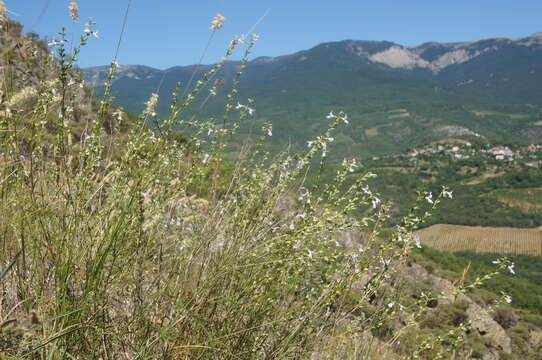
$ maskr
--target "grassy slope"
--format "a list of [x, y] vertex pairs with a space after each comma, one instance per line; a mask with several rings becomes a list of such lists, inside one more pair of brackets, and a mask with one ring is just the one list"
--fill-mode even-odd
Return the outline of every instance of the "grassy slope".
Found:
[[[367, 305], [377, 317], [359, 322], [365, 331], [380, 331], [382, 322], [397, 317], [388, 304], [397, 298], [396, 289], [387, 286], [387, 270], [404, 261], [405, 243], [378, 239], [366, 253], [346, 253], [329, 238], [338, 231], [362, 228], [368, 232], [385, 214], [377, 210], [356, 222], [343, 215], [353, 215], [360, 204], [375, 200], [366, 194], [360, 200], [350, 195], [363, 193], [364, 179], [347, 194], [331, 186], [324, 202], [316, 193], [299, 208], [284, 208], [303, 173], [285, 168], [300, 158], [282, 158], [271, 164], [254, 162], [245, 168], [242, 164], [226, 176], [219, 171], [224, 166], [217, 151], [206, 157], [164, 128], [160, 133], [134, 118], [129, 126], [106, 137], [105, 118], [97, 116], [76, 143], [68, 136], [53, 140], [51, 153], [33, 147], [28, 155], [27, 143], [46, 129], [33, 127], [27, 139], [11, 125], [30, 121], [29, 114], [48, 115], [41, 107], [29, 108], [19, 107], [9, 122], [2, 122], [2, 169], [0, 219], [3, 246], [1, 279], [7, 295], [2, 304], [2, 352], [53, 358], [67, 356], [109, 357], [118, 354], [143, 358], [309, 358], [321, 333], [332, 332], [346, 314], [333, 309], [341, 309], [344, 291], [363, 275], [375, 276], [368, 286], [360, 287], [354, 310]], [[63, 125], [55, 118], [57, 128], [48, 129], [56, 136]], [[319, 151], [315, 148], [303, 159], [307, 161]], [[9, 101], [17, 89], [9, 89]], [[54, 104], [66, 112], [65, 104]], [[73, 135], [69, 125], [65, 132]], [[351, 334], [360, 333], [357, 326]]]

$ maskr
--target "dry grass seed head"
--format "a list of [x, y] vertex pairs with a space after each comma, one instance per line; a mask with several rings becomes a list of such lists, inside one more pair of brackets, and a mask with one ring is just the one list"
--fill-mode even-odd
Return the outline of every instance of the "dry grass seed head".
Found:
[[216, 30], [220, 29], [223, 25], [225, 18], [222, 14], [218, 13], [217, 13], [213, 19], [211, 23], [211, 25], [210, 29], [215, 30]]
[[77, 1], [73, 0], [72, 0], [69, 5], [69, 10], [70, 16], [71, 18], [74, 22], [78, 20], [78, 6]]

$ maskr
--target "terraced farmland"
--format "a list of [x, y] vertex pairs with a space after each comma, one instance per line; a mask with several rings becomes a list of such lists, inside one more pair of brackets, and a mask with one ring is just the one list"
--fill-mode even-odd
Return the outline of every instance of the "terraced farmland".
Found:
[[542, 210], [542, 188], [528, 188], [524, 189], [500, 189], [492, 192], [487, 196], [493, 196], [498, 200], [512, 206], [516, 206], [527, 212], [532, 211]]
[[439, 224], [417, 231], [417, 234], [424, 245], [443, 251], [455, 252], [466, 251], [482, 253], [519, 254], [537, 256], [542, 256], [542, 229], [525, 229], [493, 227], [479, 227]]

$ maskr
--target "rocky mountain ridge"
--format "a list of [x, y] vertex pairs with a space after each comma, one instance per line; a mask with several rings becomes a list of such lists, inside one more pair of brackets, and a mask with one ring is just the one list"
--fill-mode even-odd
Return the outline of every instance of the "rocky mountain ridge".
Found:
[[[429, 70], [436, 75], [450, 66], [465, 63], [485, 54], [497, 53], [507, 47], [521, 46], [535, 50], [542, 50], [542, 32], [522, 38], [493, 38], [474, 41], [445, 43], [429, 42], [416, 46], [407, 46], [387, 41], [344, 40], [336, 42], [322, 43], [308, 50], [303, 50], [292, 54], [273, 57], [267, 56], [261, 56], [251, 61], [252, 64], [268, 64], [291, 59], [302, 61], [306, 60], [311, 51], [318, 48], [329, 48], [337, 44], [343, 44], [351, 53], [372, 63], [383, 64], [391, 68], [412, 70], [417, 68]], [[181, 69], [194, 69], [197, 65], [177, 66], [162, 70], [142, 65], [121, 65], [118, 72], [118, 76], [126, 76], [141, 80], [137, 73], [146, 72], [149, 79], [154, 72], [169, 72]], [[97, 66], [84, 69], [88, 81], [93, 86], [99, 86], [104, 79], [96, 76], [107, 70], [108, 66]]]
[[[513, 45], [529, 47], [535, 46], [542, 47], [542, 33], [538, 33], [527, 37], [518, 39], [502, 38], [495, 38], [484, 40], [464, 42], [448, 43], [429, 42], [415, 47], [411, 47], [394, 44], [387, 49], [378, 53], [366, 54], [371, 61], [385, 64], [393, 68], [403, 68], [407, 69], [420, 68], [427, 68], [436, 74], [449, 66], [456, 64], [460, 64], [471, 60], [483, 54], [499, 51], [502, 46], [508, 46]], [[364, 54], [362, 46], [357, 51], [360, 56]]]
[[[415, 47], [402, 45], [387, 41], [372, 41], [350, 40], [322, 43], [310, 49], [275, 57], [260, 57], [250, 60], [245, 71], [243, 82], [248, 91], [258, 95], [264, 87], [267, 97], [272, 90], [291, 93], [294, 89], [278, 88], [292, 79], [322, 89], [331, 87], [353, 91], [370, 91], [384, 82], [399, 90], [408, 82], [408, 89], [426, 89], [431, 87], [447, 91], [469, 100], [542, 105], [542, 90], [539, 85], [542, 80], [542, 32], [526, 37], [517, 39], [497, 38], [474, 41], [449, 43], [428, 42]], [[142, 104], [151, 92], [156, 92], [160, 83], [168, 83], [168, 96], [174, 88], [173, 84], [180, 80], [185, 85], [195, 70], [200, 76], [210, 65], [176, 66], [163, 70], [141, 65], [122, 65], [116, 75], [114, 85], [122, 95], [118, 97], [120, 104], [129, 110], [140, 111]], [[109, 67], [99, 66], [83, 70], [88, 83], [100, 93]], [[237, 61], [226, 62], [222, 71], [224, 78], [231, 77], [239, 65]], [[341, 79], [341, 72], [348, 72], [347, 87]], [[320, 78], [308, 78], [314, 75], [312, 70], [316, 70]]]
[[[343, 110], [352, 116], [351, 131], [340, 138], [348, 152], [376, 155], [404, 150], [421, 142], [438, 138], [438, 128], [462, 127], [470, 134], [478, 134], [492, 141], [521, 141], [538, 143], [542, 136], [542, 127], [537, 124], [542, 101], [542, 34], [535, 34], [521, 39], [500, 38], [466, 42], [446, 43], [426, 43], [416, 47], [409, 47], [386, 41], [370, 41], [348, 40], [320, 44], [310, 49], [275, 57], [258, 57], [248, 62], [241, 79], [237, 98], [242, 104], [248, 97], [255, 100], [257, 128], [266, 121], [273, 123], [275, 131], [272, 141], [281, 147], [291, 143], [302, 145], [321, 130], [321, 117], [332, 109]], [[178, 66], [163, 70], [137, 65], [122, 65], [115, 77], [112, 92], [118, 104], [135, 113], [141, 112], [151, 93], [158, 93], [160, 99], [157, 109], [159, 115], [168, 115], [172, 92], [180, 81], [183, 93], [190, 84], [190, 78], [199, 79], [211, 65]], [[200, 118], [219, 117], [224, 108], [224, 96], [231, 87], [231, 81], [239, 66], [238, 61], [228, 61], [215, 76], [225, 83], [198, 114]], [[100, 95], [107, 75], [108, 67], [84, 68], [85, 79]], [[347, 155], [338, 150], [339, 157]]]

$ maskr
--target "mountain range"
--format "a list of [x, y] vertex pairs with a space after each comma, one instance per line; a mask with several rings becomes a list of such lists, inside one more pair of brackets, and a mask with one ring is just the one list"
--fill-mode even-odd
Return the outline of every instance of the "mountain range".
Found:
[[[405, 46], [386, 41], [369, 41], [347, 40], [320, 44], [310, 49], [276, 57], [259, 57], [248, 62], [239, 85], [238, 100], [243, 104], [249, 97], [255, 99], [256, 114], [252, 120], [252, 130], [269, 121], [274, 127], [273, 144], [279, 148], [288, 143], [298, 147], [325, 127], [325, 116], [330, 110], [347, 112], [352, 120], [350, 128], [339, 130], [335, 145], [339, 158], [349, 151], [364, 156], [401, 151], [423, 142], [451, 136], [476, 137], [499, 141], [531, 143], [542, 141], [542, 128], [539, 116], [542, 99], [542, 32], [520, 39], [498, 38], [456, 43], [427, 43], [414, 47]], [[140, 65], [121, 65], [115, 77], [112, 90], [117, 104], [134, 113], [142, 111], [151, 93], [157, 92], [161, 95], [157, 113], [164, 115], [168, 113], [171, 96], [178, 82], [187, 87], [193, 73], [196, 80], [213, 65], [178, 66], [163, 70]], [[83, 69], [87, 82], [100, 94], [107, 76], [108, 66]], [[197, 117], [206, 118], [220, 115], [224, 105], [223, 96], [216, 96], [197, 112]], [[218, 91], [223, 95], [228, 92], [230, 82], [241, 62], [225, 62], [219, 75], [227, 84]]]

